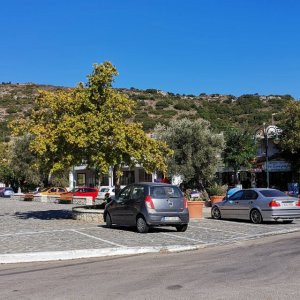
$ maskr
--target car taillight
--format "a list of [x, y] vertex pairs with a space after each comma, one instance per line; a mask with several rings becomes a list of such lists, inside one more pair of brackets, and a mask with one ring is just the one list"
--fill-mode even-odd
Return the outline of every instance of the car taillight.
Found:
[[150, 195], [147, 195], [145, 199], [145, 203], [147, 208], [152, 209], [154, 209], [154, 205], [152, 199]]
[[187, 206], [187, 200], [184, 196], [184, 207], [186, 210]]
[[273, 201], [269, 202], [269, 207], [279, 207], [280, 205], [280, 203], [275, 200], [271, 200]]
[[296, 206], [300, 206], [300, 201], [299, 199], [296, 203]]

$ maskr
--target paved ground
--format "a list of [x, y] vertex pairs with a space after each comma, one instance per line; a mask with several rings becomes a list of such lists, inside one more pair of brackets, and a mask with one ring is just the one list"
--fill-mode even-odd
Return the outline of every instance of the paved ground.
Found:
[[175, 228], [164, 227], [151, 230], [148, 234], [138, 234], [134, 229], [120, 228], [109, 229], [101, 224], [90, 224], [73, 220], [71, 216], [72, 205], [18, 201], [7, 198], [0, 198], [0, 263], [20, 262], [59, 259], [66, 259], [109, 255], [130, 254], [150, 252], [190, 250], [212, 245], [226, 243], [231, 243], [241, 240], [247, 240], [269, 235], [300, 231], [300, 221], [295, 221], [291, 224], [272, 223], [256, 225], [249, 222], [235, 221], [218, 221], [210, 218], [210, 208], [205, 208], [204, 219], [197, 221], [191, 221], [188, 230], [183, 233], [176, 232]]

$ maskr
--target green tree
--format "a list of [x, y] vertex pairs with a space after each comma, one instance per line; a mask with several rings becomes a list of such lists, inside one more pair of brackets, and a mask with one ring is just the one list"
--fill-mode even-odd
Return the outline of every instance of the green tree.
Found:
[[174, 152], [174, 156], [168, 160], [169, 171], [173, 175], [179, 175], [183, 176], [184, 183], [186, 187], [195, 186], [202, 190], [203, 190], [209, 181], [213, 178], [216, 173], [224, 143], [224, 139], [222, 134], [216, 134], [211, 131], [209, 122], [203, 119], [199, 119], [192, 121], [186, 118], [179, 120], [174, 120], [170, 122], [169, 126], [157, 125], [154, 132], [158, 139], [165, 141]]
[[41, 92], [36, 102], [38, 109], [26, 118], [20, 119], [12, 123], [11, 126], [16, 134], [27, 132], [33, 136], [30, 148], [44, 164], [51, 167], [51, 172], [65, 169], [83, 162], [90, 166], [95, 167], [102, 173], [107, 173], [110, 166], [113, 166], [117, 178], [116, 185], [122, 173], [121, 168], [123, 164], [132, 166], [138, 163], [142, 164], [146, 171], [151, 172], [158, 169], [166, 173], [166, 157], [171, 154], [166, 144], [152, 139], [145, 134], [141, 124], [132, 122], [135, 103], [124, 94], [112, 88], [114, 77], [118, 74], [116, 69], [109, 61], [102, 64], [95, 64], [93, 71], [89, 76], [86, 84], [81, 83], [74, 89], [55, 92]]
[[235, 175], [235, 183], [239, 183], [237, 173], [241, 167], [250, 168], [254, 159], [256, 155], [256, 147], [253, 139], [253, 135], [244, 130], [236, 129], [231, 129], [225, 132], [225, 141], [226, 139], [225, 148], [223, 154], [223, 158], [225, 165], [233, 168]]
[[280, 122], [278, 125], [282, 132], [280, 136], [280, 146], [283, 151], [283, 153], [289, 160], [293, 162], [292, 166], [293, 165], [295, 169], [299, 168], [300, 154], [300, 103], [295, 101], [290, 101], [289, 103], [279, 116]]

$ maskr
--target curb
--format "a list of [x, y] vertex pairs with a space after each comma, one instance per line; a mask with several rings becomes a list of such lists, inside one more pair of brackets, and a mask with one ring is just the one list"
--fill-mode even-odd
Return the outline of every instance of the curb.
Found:
[[188, 251], [197, 250], [205, 247], [212, 244], [208, 244], [204, 245], [182, 246], [158, 247], [140, 247], [116, 248], [94, 249], [74, 250], [64, 251], [42, 252], [21, 253], [9, 254], [4, 254], [0, 255], [0, 264], [24, 263], [35, 262], [65, 260], [80, 259], [85, 258], [106, 257], [110, 256], [133, 255], [151, 253], [168, 253]]

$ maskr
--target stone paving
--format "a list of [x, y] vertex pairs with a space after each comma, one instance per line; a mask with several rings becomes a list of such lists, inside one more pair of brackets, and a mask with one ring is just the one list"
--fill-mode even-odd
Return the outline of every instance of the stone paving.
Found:
[[99, 249], [141, 247], [161, 247], [199, 245], [211, 245], [229, 243], [261, 237], [268, 235], [300, 231], [300, 221], [298, 220], [291, 224], [271, 223], [257, 225], [243, 221], [236, 221], [214, 220], [210, 218], [210, 208], [205, 208], [204, 218], [197, 221], [191, 221], [187, 231], [183, 233], [176, 232], [175, 228], [169, 227], [161, 227], [153, 228], [148, 234], [138, 234], [134, 228], [118, 228], [108, 229], [102, 224], [92, 224], [72, 219], [71, 213], [73, 205], [49, 203], [29, 202], [0, 197], [0, 256], [4, 254], [61, 251], [67, 251], [89, 249]]

